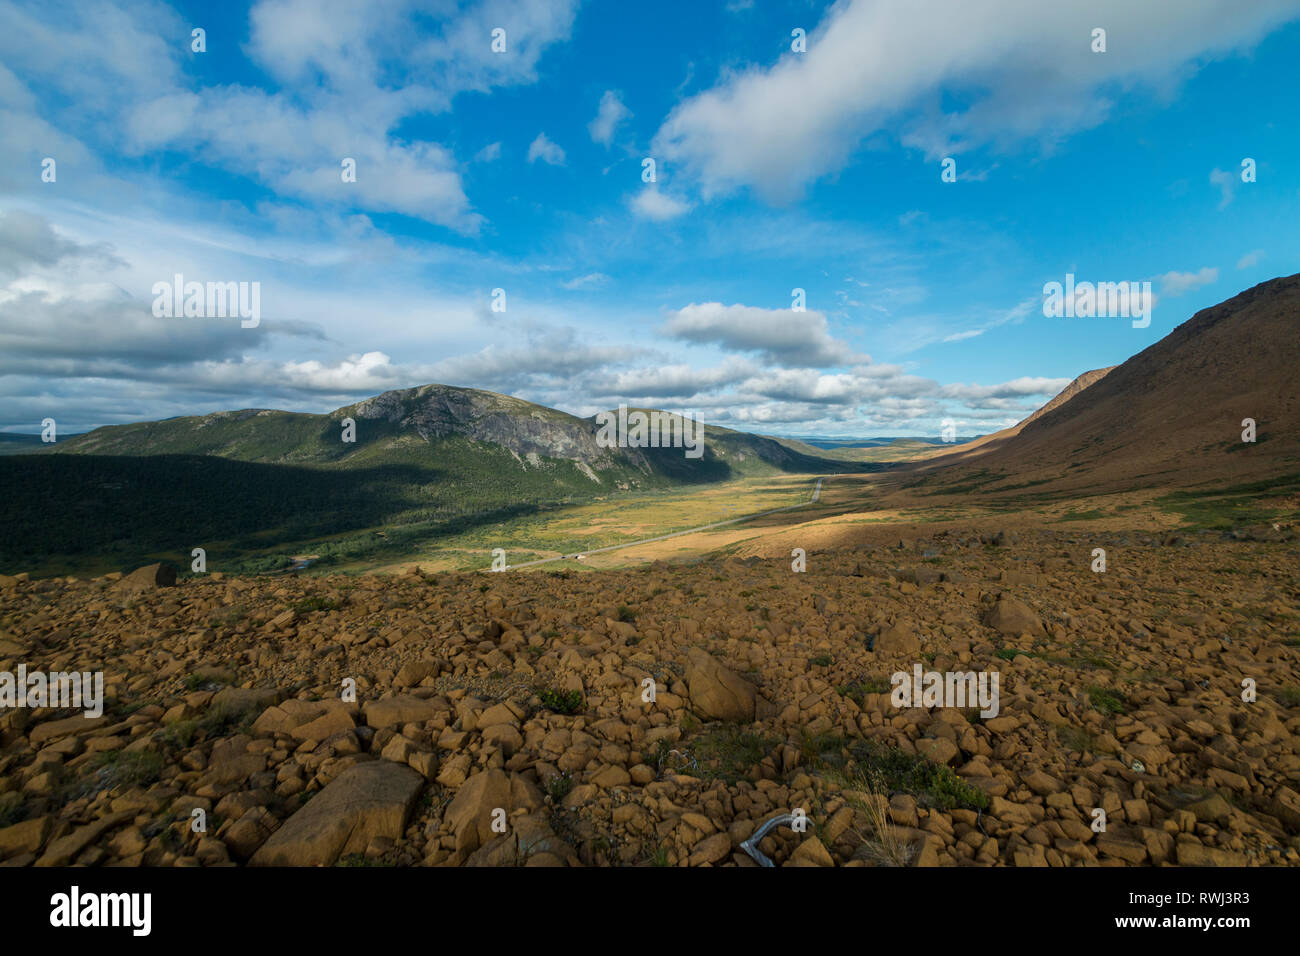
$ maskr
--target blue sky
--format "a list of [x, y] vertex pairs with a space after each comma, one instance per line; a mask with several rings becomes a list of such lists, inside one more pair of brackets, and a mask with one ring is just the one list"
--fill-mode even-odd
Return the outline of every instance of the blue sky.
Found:
[[[94, 0], [63, 6], [0, 0], [0, 430], [33, 432], [50, 416], [65, 430], [250, 406], [322, 412], [383, 390], [435, 382], [493, 389], [584, 415], [625, 402], [696, 412], [709, 422], [780, 435], [936, 435], [947, 419], [963, 434], [984, 433], [1021, 419], [1084, 370], [1125, 361], [1201, 309], [1297, 267], [1300, 193], [1294, 64], [1300, 51], [1300, 0], [1060, 3], [1025, 0], [659, 3], [645, 8], [611, 0], [175, 3]], [[1042, 286], [1071, 274], [1088, 281], [1151, 281], [1155, 299], [1150, 327], [1135, 329], [1127, 318], [1045, 318]], [[262, 322], [254, 329], [224, 317], [155, 317], [151, 287], [179, 272], [188, 280], [260, 282]], [[356, 159], [356, 182], [341, 181], [342, 158]], [[957, 182], [940, 180], [944, 158], [956, 159]], [[642, 182], [644, 158], [655, 158], [657, 182]], [[193, 28], [205, 29], [206, 52], [191, 51]], [[505, 312], [491, 311], [492, 289], [505, 289]], [[505, 29], [506, 53], [491, 50], [494, 28]], [[55, 182], [41, 181], [43, 159], [56, 160]], [[806, 31], [806, 52], [791, 50], [793, 29]], [[1106, 30], [1106, 52], [1093, 52], [1093, 29]], [[806, 310], [792, 311], [792, 289], [805, 289]], [[1255, 160], [1256, 181], [1241, 181], [1244, 158]]]

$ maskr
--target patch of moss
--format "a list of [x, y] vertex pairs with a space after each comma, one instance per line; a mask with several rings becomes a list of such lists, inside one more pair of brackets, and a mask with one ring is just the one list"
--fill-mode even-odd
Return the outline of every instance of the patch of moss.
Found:
[[1091, 705], [1101, 713], [1111, 716], [1126, 713], [1126, 702], [1123, 696], [1114, 691], [1093, 685], [1088, 687], [1086, 691]]
[[909, 754], [897, 748], [887, 748], [868, 741], [861, 741], [853, 745], [851, 752], [861, 774], [871, 783], [873, 791], [885, 794], [900, 792], [909, 793], [923, 806], [946, 810], [961, 808], [981, 810], [988, 808], [989, 798], [984, 792], [966, 783], [949, 767], [936, 763], [916, 754]]
[[544, 688], [538, 691], [538, 695], [544, 708], [560, 714], [572, 714], [577, 712], [583, 707], [583, 695], [577, 690], [559, 691], [548, 688]]
[[691, 741], [690, 748], [696, 760], [697, 769], [683, 771], [709, 780], [720, 779], [733, 783], [748, 778], [751, 768], [765, 757], [775, 745], [775, 740], [759, 734], [733, 727], [721, 727], [704, 734]]

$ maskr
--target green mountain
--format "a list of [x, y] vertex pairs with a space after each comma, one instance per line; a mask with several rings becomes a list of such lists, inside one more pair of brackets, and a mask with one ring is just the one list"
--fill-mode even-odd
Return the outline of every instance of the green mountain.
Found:
[[[378, 548], [436, 540], [438, 536], [598, 497], [774, 474], [862, 471], [863, 465], [837, 461], [773, 439], [705, 425], [702, 456], [687, 458], [682, 448], [611, 448], [598, 445], [598, 422], [488, 391], [428, 385], [389, 392], [322, 415], [251, 409], [100, 428], [25, 455], [0, 458], [0, 492], [7, 504], [0, 518], [0, 572], [45, 567], [64, 572], [186, 552], [187, 543], [222, 550], [226, 569], [267, 570], [287, 565], [288, 555], [308, 548], [325, 563], [363, 558]], [[343, 441], [349, 418], [356, 440]]]
[[[64, 454], [126, 455], [203, 455], [257, 463], [371, 468], [391, 464], [454, 469], [470, 478], [479, 469], [507, 469], [526, 487], [536, 486], [529, 473], [542, 473], [545, 483], [575, 492], [620, 487], [651, 487], [666, 483], [721, 481], [741, 475], [841, 471], [842, 465], [808, 447], [713, 426], [705, 426], [704, 454], [699, 458], [686, 457], [681, 448], [600, 448], [596, 418], [584, 419], [523, 400], [487, 391], [428, 384], [417, 388], [391, 391], [323, 415], [252, 409], [101, 428], [45, 449]], [[350, 417], [355, 423], [355, 442], [343, 442], [343, 422]]]

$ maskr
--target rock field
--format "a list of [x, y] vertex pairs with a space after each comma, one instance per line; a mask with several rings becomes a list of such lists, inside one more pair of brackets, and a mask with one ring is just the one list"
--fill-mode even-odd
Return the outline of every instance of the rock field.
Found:
[[[807, 572], [794, 574], [789, 560], [716, 559], [622, 571], [235, 578], [215, 573], [176, 580], [166, 567], [89, 580], [0, 577], [0, 671], [104, 671], [106, 707], [97, 719], [66, 709], [14, 707], [0, 711], [0, 859], [6, 865], [304, 865], [759, 866], [742, 845], [764, 821], [799, 809], [807, 826], [777, 826], [757, 846], [776, 866], [979, 865], [1300, 865], [1300, 570], [1290, 537], [990, 531], [946, 531], [888, 546], [807, 554]], [[997, 672], [1001, 694], [996, 717], [969, 707], [895, 707], [889, 677], [920, 664], [927, 671]], [[1107, 571], [1091, 571], [1093, 548], [1107, 549]]]

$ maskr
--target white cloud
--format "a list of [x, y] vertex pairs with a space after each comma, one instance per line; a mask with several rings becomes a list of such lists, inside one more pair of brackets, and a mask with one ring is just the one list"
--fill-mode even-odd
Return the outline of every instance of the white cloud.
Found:
[[[459, 93], [535, 81], [537, 62], [547, 48], [569, 36], [578, 0], [480, 0], [443, 9], [431, 36], [428, 5], [414, 0], [374, 3], [345, 0], [261, 0], [249, 11], [246, 54], [281, 84], [274, 92], [241, 85], [200, 86], [181, 72], [188, 52], [189, 23], [154, 0], [88, 3], [57, 8], [20, 1], [0, 4], [0, 62], [23, 71], [24, 81], [45, 83], [68, 105], [54, 112], [58, 120], [103, 152], [142, 156], [164, 150], [188, 152], [195, 161], [232, 172], [289, 196], [419, 217], [464, 233], [476, 233], [482, 220], [471, 209], [454, 155], [439, 143], [406, 140], [395, 132], [409, 116], [446, 111]], [[37, 134], [41, 122], [25, 88], [0, 67], [0, 111], [6, 111], [6, 133]], [[499, 25], [510, 31], [509, 55], [491, 53], [490, 30]], [[60, 164], [74, 160], [76, 147], [40, 135], [46, 149], [60, 148]], [[342, 183], [340, 164], [345, 157], [357, 160], [357, 182]], [[208, 47], [231, 38], [211, 34]], [[0, 160], [8, 159], [8, 142], [0, 147]]]
[[475, 161], [487, 163], [493, 162], [500, 158], [501, 154], [501, 144], [499, 141], [487, 145], [477, 152], [474, 157]]
[[1254, 250], [1239, 258], [1236, 267], [1239, 270], [1253, 267], [1261, 261], [1265, 256], [1264, 250]]
[[1221, 210], [1225, 208], [1233, 201], [1238, 177], [1235, 173], [1214, 168], [1209, 175], [1209, 182], [1221, 190], [1221, 198], [1217, 208]]
[[564, 150], [548, 138], [545, 133], [541, 132], [530, 145], [527, 154], [527, 162], [532, 163], [539, 160], [551, 165], [560, 166], [565, 164], [566, 156]]
[[978, 402], [1041, 395], [1055, 395], [1069, 385], [1072, 379], [1066, 378], [1022, 377], [1006, 382], [987, 386], [979, 385], [951, 384], [939, 389], [939, 394], [944, 397]]
[[[854, 150], [871, 132], [899, 125], [900, 140], [936, 159], [985, 143], [1038, 139], [1046, 144], [1104, 120], [1111, 104], [1100, 91], [1110, 85], [1145, 85], [1163, 91], [1197, 62], [1250, 45], [1275, 26], [1300, 14], [1298, 0], [1260, 0], [1245, 6], [1234, 0], [1183, 0], [1174, 18], [1164, 5], [1102, 0], [1086, 4], [1044, 4], [1038, 0], [910, 0], [840, 0], [808, 35], [807, 54], [786, 53], [771, 67], [754, 66], [726, 73], [716, 86], [681, 103], [666, 118], [654, 140], [654, 153], [680, 163], [698, 182], [705, 197], [748, 185], [777, 202], [795, 200], [808, 184], [843, 167]], [[1105, 55], [1090, 52], [1091, 29], [1103, 23], [1113, 39]], [[958, 91], [969, 104], [953, 112], [942, 112], [940, 92]]]
[[685, 364], [649, 366], [595, 377], [591, 384], [591, 394], [599, 396], [620, 396], [626, 398], [689, 398], [741, 382], [756, 373], [757, 367], [751, 362], [734, 356], [728, 358], [721, 364], [712, 368], [697, 369]]
[[686, 341], [715, 344], [730, 350], [759, 352], [769, 364], [812, 366], [835, 366], [868, 359], [855, 353], [848, 345], [833, 338], [829, 333], [827, 319], [821, 312], [766, 309], [738, 304], [730, 305], [710, 302], [689, 305], [672, 313], [662, 330], [669, 336]]
[[631, 115], [617, 92], [610, 90], [603, 94], [599, 103], [597, 115], [588, 126], [592, 140], [607, 147], [611, 145], [614, 135], [619, 124]]
[[599, 286], [608, 281], [609, 277], [601, 273], [597, 272], [576, 277], [561, 283], [562, 288], [572, 291]]
[[1171, 297], [1176, 297], [1217, 281], [1218, 277], [1218, 268], [1205, 267], [1196, 272], [1182, 272], [1172, 271], [1157, 277], [1162, 294]]
[[673, 197], [660, 191], [656, 185], [647, 185], [634, 195], [630, 202], [631, 207], [638, 216], [655, 221], [667, 221], [685, 214], [692, 208], [690, 203]]

